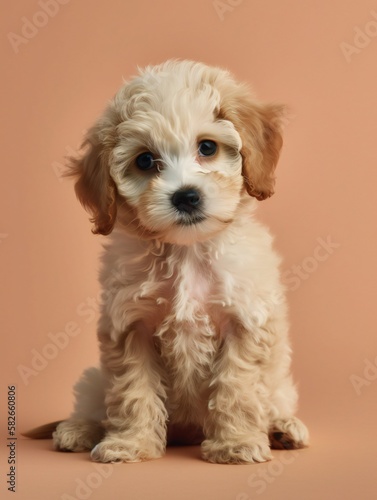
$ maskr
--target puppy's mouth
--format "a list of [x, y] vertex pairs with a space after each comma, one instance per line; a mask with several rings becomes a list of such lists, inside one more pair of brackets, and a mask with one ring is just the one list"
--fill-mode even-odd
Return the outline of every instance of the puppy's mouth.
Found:
[[184, 214], [180, 213], [179, 215], [179, 219], [176, 221], [176, 225], [183, 226], [191, 226], [196, 225], [202, 222], [206, 219], [206, 216], [202, 214]]

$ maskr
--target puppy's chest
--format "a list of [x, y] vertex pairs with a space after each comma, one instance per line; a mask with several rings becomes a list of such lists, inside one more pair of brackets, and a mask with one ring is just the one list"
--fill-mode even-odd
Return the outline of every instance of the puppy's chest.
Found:
[[184, 263], [178, 271], [175, 278], [171, 279], [167, 285], [167, 292], [171, 291], [170, 300], [168, 299], [173, 314], [177, 321], [193, 321], [197, 315], [209, 315], [211, 311], [209, 306], [210, 298], [213, 294], [214, 282], [211, 268], [206, 269], [192, 264]]
[[109, 298], [105, 303], [106, 311], [111, 320], [116, 331], [125, 331], [133, 325], [140, 325], [144, 333], [171, 341], [178, 337], [189, 338], [193, 341], [200, 341], [204, 335], [207, 339], [221, 336], [227, 327], [227, 318], [233, 286], [229, 286], [229, 279], [223, 280], [224, 273], [217, 258], [211, 258], [209, 252], [196, 252], [190, 249], [174, 248], [169, 251], [165, 249], [158, 254], [151, 251], [139, 258], [121, 257], [115, 262], [117, 273], [108, 270], [105, 274], [108, 278], [103, 284]]
[[211, 263], [203, 259], [188, 255], [175, 259], [175, 266], [171, 265], [169, 258], [158, 266], [159, 271], [153, 277], [149, 276], [148, 280], [153, 279], [156, 283], [151, 298], [156, 305], [156, 328], [162, 323], [165, 327], [169, 324], [206, 323], [207, 327], [215, 329], [218, 317], [216, 313], [216, 307], [213, 303], [219, 287], [219, 280]]
[[214, 355], [217, 350], [221, 336], [221, 315], [216, 312], [217, 306], [212, 304], [217, 282], [211, 265], [203, 266], [202, 262], [183, 261], [170, 278], [166, 280], [164, 287], [159, 291], [165, 294], [157, 298], [157, 302], [164, 303], [164, 313], [156, 317], [156, 321], [152, 328], [156, 347], [162, 357], [167, 368], [171, 368], [174, 374], [180, 373], [183, 365], [185, 366], [185, 377], [205, 380]]

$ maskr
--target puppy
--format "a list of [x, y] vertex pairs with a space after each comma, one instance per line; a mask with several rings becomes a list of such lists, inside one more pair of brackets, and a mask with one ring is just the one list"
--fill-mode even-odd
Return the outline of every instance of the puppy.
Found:
[[87, 370], [76, 387], [76, 406], [71, 418], [59, 424], [53, 435], [55, 449], [76, 451], [91, 450], [91, 459], [101, 462], [135, 462], [162, 457], [168, 442], [201, 444], [203, 459], [216, 463], [261, 463], [271, 458], [270, 448], [301, 448], [308, 444], [308, 430], [295, 416], [297, 393], [290, 374], [290, 350], [284, 289], [279, 278], [279, 259], [272, 247], [272, 238], [266, 228], [255, 220], [256, 201], [270, 197], [274, 191], [274, 172], [282, 145], [281, 124], [284, 114], [283, 106], [258, 102], [245, 85], [236, 82], [227, 71], [192, 61], [168, 61], [162, 65], [148, 67], [121, 88], [86, 136], [84, 156], [72, 161], [69, 174], [76, 178], [75, 188], [79, 200], [92, 216], [93, 233], [107, 235], [100, 274], [103, 296], [98, 332], [102, 367]]

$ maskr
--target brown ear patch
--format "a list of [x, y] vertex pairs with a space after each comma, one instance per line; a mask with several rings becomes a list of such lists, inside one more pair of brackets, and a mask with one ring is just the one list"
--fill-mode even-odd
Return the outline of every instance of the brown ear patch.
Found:
[[243, 157], [243, 173], [245, 180], [245, 185], [247, 190], [250, 195], [255, 197], [259, 200], [263, 200], [269, 197], [274, 193], [275, 177], [275, 170], [280, 154], [283, 142], [281, 130], [281, 121], [284, 114], [284, 106], [272, 104], [254, 106], [250, 109], [248, 121], [250, 125], [248, 130], [244, 128], [240, 135], [243, 142], [243, 147], [241, 153]]
[[247, 192], [259, 200], [263, 200], [271, 196], [274, 192], [275, 176], [274, 174], [283, 142], [282, 135], [282, 124], [285, 114], [285, 106], [278, 104], [262, 104], [252, 99], [249, 91], [246, 86], [237, 84], [233, 81], [229, 81], [226, 85], [221, 85], [219, 89], [221, 97], [220, 111], [219, 116], [232, 122], [241, 137], [242, 143], [241, 155], [243, 160], [243, 168], [242, 173], [244, 177]]
[[84, 154], [79, 158], [72, 158], [65, 176], [73, 176], [76, 178], [75, 191], [78, 198], [84, 207], [92, 216], [90, 220], [94, 225], [92, 232], [96, 234], [108, 235], [112, 230], [115, 222], [117, 211], [116, 198], [117, 200], [117, 192], [115, 184], [109, 173], [108, 156], [103, 145], [95, 136], [95, 131], [91, 130], [83, 145], [86, 150]]

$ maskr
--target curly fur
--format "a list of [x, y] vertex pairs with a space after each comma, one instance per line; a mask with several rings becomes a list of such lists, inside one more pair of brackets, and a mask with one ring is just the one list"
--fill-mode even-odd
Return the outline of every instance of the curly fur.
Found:
[[[265, 227], [255, 220], [256, 202], [272, 195], [274, 188], [274, 172], [282, 143], [281, 122], [284, 110], [281, 105], [259, 103], [245, 85], [237, 83], [228, 72], [190, 61], [169, 61], [161, 65], [147, 68], [122, 87], [87, 136], [83, 157], [73, 160], [69, 174], [75, 176], [77, 196], [91, 214], [95, 233], [107, 235], [100, 276], [103, 293], [103, 301], [98, 330], [102, 367], [87, 372], [77, 387], [77, 405], [70, 419], [58, 425], [54, 435], [55, 448], [76, 451], [90, 448], [93, 460], [131, 462], [157, 458], [163, 455], [168, 440], [179, 442], [202, 442], [203, 458], [214, 463], [245, 463], [262, 462], [271, 458], [270, 446], [298, 448], [307, 445], [307, 429], [295, 416], [297, 393], [290, 374], [290, 351], [284, 290], [279, 277], [279, 259], [272, 247], [272, 238]], [[172, 207], [172, 194], [187, 187], [197, 189], [203, 203], [198, 221]], [[147, 173], [137, 168], [135, 158], [146, 150], [154, 155], [156, 167]], [[198, 143], [206, 138], [215, 141], [219, 149], [213, 157], [207, 158], [198, 153]]]

